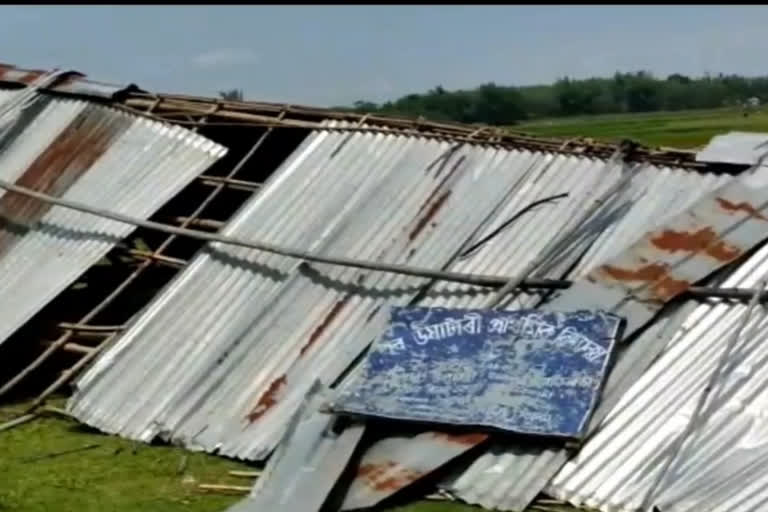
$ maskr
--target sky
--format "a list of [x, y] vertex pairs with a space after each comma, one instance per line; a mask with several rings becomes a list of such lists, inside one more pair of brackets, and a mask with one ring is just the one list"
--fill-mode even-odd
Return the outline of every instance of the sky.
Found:
[[349, 105], [358, 100], [383, 101], [442, 85], [446, 89], [471, 88], [491, 81], [505, 86], [550, 83], [560, 77], [610, 76], [616, 71], [648, 70], [661, 76], [677, 72], [692, 75], [723, 72], [750, 75], [768, 75], [767, 6], [406, 6], [159, 6], [137, 5], [133, 6], [0, 6], [0, 62], [33, 69], [65, 68], [80, 71], [95, 80], [120, 84], [135, 83], [146, 90], [211, 96], [224, 89], [242, 88], [247, 99], [321, 106]]

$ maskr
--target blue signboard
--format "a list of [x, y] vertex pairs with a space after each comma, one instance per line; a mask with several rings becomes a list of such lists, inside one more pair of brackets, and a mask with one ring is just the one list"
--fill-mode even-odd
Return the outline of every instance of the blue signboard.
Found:
[[342, 390], [331, 406], [336, 412], [414, 421], [473, 426], [485, 426], [519, 433], [576, 438], [581, 437], [598, 398], [607, 370], [621, 321], [619, 317], [602, 312], [546, 312], [535, 310], [504, 311], [433, 308], [392, 308], [389, 329], [373, 344], [359, 376]]

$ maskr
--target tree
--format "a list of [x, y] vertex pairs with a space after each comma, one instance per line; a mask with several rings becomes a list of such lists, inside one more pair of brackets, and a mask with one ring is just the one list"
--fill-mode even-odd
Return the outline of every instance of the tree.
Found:
[[223, 99], [229, 101], [243, 101], [243, 91], [240, 89], [233, 89], [225, 91], [220, 91], [219, 96]]
[[672, 74], [667, 77], [667, 81], [672, 82], [676, 82], [680, 84], [684, 84], [686, 85], [691, 83], [691, 79], [688, 77], [684, 75], [677, 73], [673, 73], [675, 74]]
[[581, 84], [577, 82], [573, 82], [567, 77], [557, 81], [554, 87], [559, 107], [560, 113], [564, 115], [575, 115], [585, 113], [591, 112], [591, 103], [593, 98], [589, 91]]
[[700, 77], [692, 77], [679, 73], [673, 73], [664, 78], [657, 78], [647, 71], [617, 72], [611, 77], [580, 79], [563, 78], [553, 84], [521, 87], [505, 86], [491, 82], [472, 89], [450, 91], [439, 85], [423, 93], [406, 95], [397, 99], [379, 104], [360, 100], [350, 109], [416, 118], [423, 116], [428, 119], [499, 125], [509, 125], [524, 119], [554, 116], [570, 116], [592, 114], [707, 108], [742, 104], [750, 98], [758, 98], [763, 103], [768, 102], [768, 76], [749, 78], [742, 76], [710, 73]]
[[354, 111], [365, 114], [365, 113], [369, 113], [376, 112], [379, 108], [377, 104], [375, 103], [362, 100], [359, 100], [354, 103]]
[[473, 122], [487, 123], [493, 125], [504, 125], [513, 124], [527, 117], [522, 105], [522, 98], [519, 92], [514, 88], [507, 88], [498, 86], [492, 82], [480, 86], [477, 90], [475, 99], [476, 103], [474, 110], [476, 118]]
[[628, 110], [632, 112], [648, 112], [660, 109], [662, 103], [660, 93], [659, 95], [660, 88], [657, 81], [650, 76], [642, 72], [638, 72], [635, 76], [629, 79], [626, 91], [626, 99]]

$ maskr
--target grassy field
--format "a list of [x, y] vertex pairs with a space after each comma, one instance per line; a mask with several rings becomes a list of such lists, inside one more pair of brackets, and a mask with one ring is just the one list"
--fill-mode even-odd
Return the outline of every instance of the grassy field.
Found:
[[[101, 434], [60, 416], [44, 415], [32, 421], [0, 433], [0, 512], [223, 512], [231, 505], [242, 499], [241, 495], [206, 494], [197, 487], [200, 483], [251, 486], [253, 480], [229, 476], [229, 470], [254, 471], [254, 467], [226, 459], [163, 445], [148, 445]], [[423, 501], [393, 508], [376, 509], [380, 512], [479, 512], [483, 509], [458, 503]], [[0, 424], [19, 416], [22, 405], [0, 407]], [[576, 512], [575, 508], [548, 504], [532, 506], [532, 512]], [[63, 408], [65, 399], [61, 398], [49, 403]]]
[[[222, 512], [242, 497], [204, 493], [197, 488], [199, 483], [251, 486], [252, 480], [229, 476], [228, 470], [251, 470], [255, 468], [222, 458], [190, 452], [171, 446], [151, 446], [97, 433], [65, 418], [46, 416], [0, 433], [0, 512]], [[388, 512], [476, 512], [480, 509], [459, 504], [432, 502], [421, 502], [385, 511]], [[0, 424], [19, 415], [20, 406], [0, 407]], [[63, 405], [62, 399], [56, 405]]]
[[614, 140], [620, 138], [630, 138], [646, 145], [685, 148], [693, 148], [707, 144], [712, 136], [733, 130], [768, 132], [768, 111], [760, 111], [744, 117], [741, 110], [729, 109], [676, 112], [660, 112], [644, 114], [634, 114], [591, 116], [541, 120], [514, 126], [514, 130], [537, 135], [554, 136], [583, 136], [606, 140]]

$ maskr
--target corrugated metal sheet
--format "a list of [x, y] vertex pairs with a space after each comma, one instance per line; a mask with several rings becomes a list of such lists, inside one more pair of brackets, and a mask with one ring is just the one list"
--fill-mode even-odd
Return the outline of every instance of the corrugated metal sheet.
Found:
[[611, 220], [595, 221], [585, 228], [590, 232], [598, 232], [597, 237], [573, 269], [567, 269], [561, 262], [553, 268], [549, 275], [561, 275], [570, 279], [576, 279], [583, 276], [595, 265], [616, 255], [648, 230], [656, 228], [670, 218], [687, 209], [704, 194], [715, 189], [732, 180], [732, 176], [699, 173], [665, 168], [661, 169], [645, 168], [637, 176], [623, 193], [618, 194], [612, 206], [607, 207], [606, 215]]
[[[475, 240], [489, 240], [477, 249], [452, 265], [450, 270], [470, 273], [512, 276], [523, 270], [562, 229], [569, 219], [579, 215], [587, 206], [583, 198], [593, 190], [598, 195], [616, 183], [621, 175], [619, 166], [606, 168], [605, 162], [560, 156], [549, 168], [540, 168], [512, 193], [495, 218]], [[630, 171], [635, 177], [579, 230], [563, 243], [562, 250], [556, 251], [534, 275], [556, 278], [563, 277], [578, 278], [595, 263], [612, 256], [665, 219], [682, 211], [705, 193], [733, 179], [726, 175], [704, 174], [675, 169], [636, 164]], [[449, 307], [481, 307], [495, 290], [451, 283], [441, 283], [430, 292], [422, 304]], [[539, 299], [522, 294], [519, 301], [510, 302], [510, 306], [529, 307]], [[546, 200], [568, 192], [569, 197]], [[503, 230], [498, 229], [511, 219], [516, 219]]]
[[[749, 326], [752, 336], [742, 336], [728, 358], [728, 365], [711, 390], [701, 425], [692, 432], [679, 455], [678, 469], [661, 479], [664, 466], [674, 452], [671, 448], [685, 432], [695, 407], [747, 306], [718, 301], [698, 306], [671, 340], [658, 360], [628, 391], [601, 424], [600, 429], [572, 461], [568, 462], [548, 486], [548, 492], [574, 503], [591, 505], [606, 511], [637, 510], [644, 503], [657, 503], [662, 510], [675, 512], [699, 510], [762, 511], [768, 507], [768, 474], [765, 469], [768, 458], [765, 441], [765, 408], [768, 386], [765, 365], [768, 360], [768, 316], [764, 306], [755, 312]], [[764, 247], [736, 271], [723, 285], [729, 287], [753, 287], [768, 275], [768, 247]]]
[[757, 163], [759, 158], [768, 150], [768, 134], [762, 133], [732, 131], [726, 134], [713, 137], [707, 145], [696, 154], [696, 161], [712, 163], [722, 163], [744, 165], [753, 165]]
[[[349, 489], [342, 510], [352, 510], [371, 506], [486, 440], [486, 434], [454, 435], [438, 432], [426, 432], [412, 437], [387, 438], [377, 442], [363, 454], [360, 468], [380, 468], [372, 479], [367, 473], [359, 473]], [[465, 501], [492, 509], [513, 510], [517, 502], [527, 500], [532, 488], [542, 485], [540, 473], [547, 473], [549, 465], [560, 467], [568, 458], [567, 452], [531, 442], [524, 446], [498, 444], [491, 447], [464, 470], [458, 469], [439, 486]], [[609, 375], [600, 403], [590, 424], [598, 423], [632, 383], [640, 376], [693, 308], [682, 312], [672, 310], [665, 313], [629, 345], [619, 346], [624, 352]], [[410, 480], [401, 476], [410, 475]]]
[[[763, 189], [747, 187], [744, 181], [731, 180], [695, 204], [692, 210], [667, 219], [662, 228], [652, 233], [626, 251], [598, 268], [543, 308], [550, 310], [565, 310], [582, 307], [603, 308], [628, 318], [627, 335], [652, 318], [664, 302], [726, 262], [731, 261], [763, 238], [766, 224], [754, 210], [756, 204], [764, 208], [762, 197]], [[519, 463], [525, 467], [524, 478], [517, 479], [518, 484], [497, 502], [492, 498], [477, 492], [470, 477], [459, 479], [460, 486], [448, 485], [449, 489], [463, 499], [493, 508], [522, 510], [554, 474], [565, 459], [558, 461], [557, 455], [547, 462], [551, 455], [547, 450], [541, 460], [535, 460], [529, 455], [519, 458], [507, 457], [509, 463]], [[420, 450], [408, 442], [400, 451]], [[425, 456], [438, 462], [446, 462], [445, 456]], [[766, 177], [764, 168], [752, 182]], [[499, 463], [494, 461], [489, 466], [497, 468]], [[474, 468], [470, 468], [469, 475], [475, 474]], [[542, 449], [529, 450], [535, 454]], [[499, 487], [495, 487], [494, 492], [499, 493]], [[492, 461], [498, 457], [489, 456]]]
[[[599, 187], [598, 194], [619, 180], [619, 169], [596, 162], [579, 172], [554, 165], [537, 175], [531, 174], [528, 181], [520, 188], [478, 238], [482, 240], [497, 231], [498, 227], [530, 204], [539, 204], [469, 256], [452, 266], [451, 270], [490, 275], [513, 275], [525, 267], [562, 227], [567, 218], [578, 215], [586, 205], [582, 199], [588, 190]], [[680, 170], [642, 166], [633, 170], [635, 178], [571, 238], [544, 274], [553, 277], [577, 278], [606, 255], [613, 256], [652, 227], [687, 208], [704, 194], [730, 181], [732, 177], [694, 173]], [[459, 479], [446, 482], [445, 487], [466, 501], [485, 505], [490, 508], [512, 506], [504, 500], [525, 501], [530, 489], [537, 484], [535, 460], [542, 448], [496, 447], [483, 456]], [[452, 441], [450, 436], [425, 435], [411, 440], [383, 440], [364, 455], [364, 464], [378, 453], [385, 454], [388, 462], [395, 461], [389, 474], [426, 474], [429, 467], [436, 468], [452, 459], [480, 440], [462, 445]], [[598, 410], [598, 414], [609, 401], [606, 395], [618, 396], [641, 374], [653, 358], [653, 345], [662, 350], [657, 341], [659, 331], [670, 336], [684, 317], [676, 317], [675, 327], [664, 329], [667, 320], [658, 321], [628, 348], [618, 370], [612, 372]], [[454, 307], [480, 307], [487, 299], [490, 290], [454, 284], [441, 284], [423, 303], [444, 304]], [[358, 479], [351, 487], [344, 505], [345, 510], [373, 505], [398, 489], [380, 490], [366, 484], [366, 479]], [[523, 295], [508, 307], [531, 306], [539, 298]], [[566, 462], [565, 452], [555, 450], [546, 452], [554, 458], [547, 463], [555, 465]], [[541, 204], [542, 200], [560, 194], [564, 191], [571, 191], [570, 197]], [[584, 255], [570, 273], [568, 269], [582, 253]], [[650, 352], [634, 350], [639, 346], [646, 347]], [[573, 158], [571, 166], [580, 162]], [[546, 171], [556, 175], [547, 177]]]
[[[382, 330], [389, 305], [407, 305], [426, 283], [425, 279], [322, 265], [304, 265], [285, 258], [215, 244], [204, 249], [178, 278], [159, 296], [82, 379], [69, 407], [79, 419], [102, 430], [146, 441], [160, 434], [191, 447], [246, 458], [262, 459], [274, 448], [298, 402], [316, 378], [331, 384]], [[480, 147], [458, 146], [443, 142], [370, 133], [318, 132], [311, 134], [271, 178], [266, 187], [244, 207], [222, 233], [336, 255], [438, 268], [447, 264], [506, 195], [523, 180], [527, 171], [561, 157]]]
[[[66, 77], [58, 81], [50, 89], [59, 93], [98, 97], [106, 99], [111, 99], [123, 92], [140, 90], [134, 84], [118, 85], [99, 82], [86, 79], [84, 75], [75, 71], [67, 73]], [[0, 63], [0, 82], [24, 85], [30, 85], [48, 72], [39, 70], [22, 69], [12, 65]]]
[[[655, 306], [647, 307], [668, 296], [695, 279], [689, 271], [702, 277], [708, 273], [707, 266], [730, 260], [761, 240], [768, 225], [760, 212], [766, 210], [765, 185], [768, 168], [761, 168], [755, 175], [732, 181], [700, 201], [690, 214], [684, 214], [664, 222], [665, 229], [657, 230], [642, 243], [631, 248], [626, 255], [614, 259], [617, 263], [603, 264], [590, 273], [595, 282], [583, 281], [565, 292], [546, 308], [591, 304], [608, 309], [608, 303], [621, 304], [622, 289], [629, 290], [633, 300], [612, 311], [630, 319], [628, 331], [649, 319]], [[549, 450], [541, 452], [533, 449], [534, 457], [529, 454], [518, 456], [511, 450], [499, 456], [490, 454], [480, 458], [466, 474], [447, 487], [464, 500], [491, 508], [506, 510], [522, 510], [555, 473], [567, 458], [565, 452]], [[642, 344], [643, 352], [632, 350], [639, 344], [637, 339], [626, 353], [620, 356], [618, 365], [612, 376], [619, 373], [619, 366], [637, 377], [657, 352], [651, 351], [649, 346]], [[616, 279], [624, 277], [623, 272], [614, 272], [620, 268], [640, 270], [655, 267], [653, 254], [660, 250], [669, 254], [657, 253], [667, 265], [657, 277], [630, 272], [626, 275], [638, 285], [647, 277], [655, 284], [640, 286], [641, 293], [619, 284]], [[512, 487], [501, 493], [498, 488], [487, 487], [488, 467], [505, 475], [516, 474], [521, 476]], [[622, 376], [620, 386], [615, 386], [610, 378], [605, 392], [613, 396], [620, 395], [633, 382]], [[703, 249], [705, 241], [696, 239], [696, 235], [705, 238], [709, 247], [696, 258], [679, 255], [696, 247]], [[593, 426], [608, 409], [612, 400], [604, 400], [593, 419]], [[601, 282], [614, 289], [598, 290], [597, 285]], [[718, 237], [711, 237], [706, 225], [710, 225]], [[675, 276], [666, 276], [670, 269], [674, 269]], [[641, 307], [627, 308], [633, 302]], [[482, 489], [494, 489], [489, 494]]]
[[[380, 440], [367, 449], [362, 458], [342, 504], [341, 510], [356, 510], [370, 507], [425, 476], [443, 463], [454, 458], [487, 439], [487, 435], [482, 433], [456, 434], [447, 434], [439, 432], [424, 432], [413, 436], [391, 437]], [[402, 448], [413, 447], [410, 451]]]
[[350, 424], [339, 433], [335, 431], [337, 417], [320, 411], [329, 396], [317, 382], [310, 390], [304, 402], [288, 426], [285, 435], [253, 489], [250, 496], [229, 509], [229, 512], [295, 511], [314, 512], [319, 510], [341, 475], [363, 434], [363, 424]]
[[[38, 95], [21, 111], [14, 107], [0, 121], [0, 178], [44, 193], [138, 217], [148, 217], [200, 173], [227, 152], [224, 148], [187, 130], [143, 119], [83, 101], [54, 99]], [[4, 321], [0, 325], [0, 343], [108, 252], [110, 248], [133, 230], [132, 226], [40, 202], [14, 194], [2, 192], [0, 198], [0, 309]], [[2, 91], [0, 95], [0, 106], [22, 93]]]
[[[188, 446], [248, 458], [263, 458], [274, 447], [303, 394], [316, 377], [330, 384], [383, 328], [384, 306], [409, 303], [425, 284], [425, 280], [316, 265], [300, 265], [286, 259], [213, 244], [200, 253], [190, 267], [177, 278], [83, 378], [69, 408], [84, 422], [110, 432], [145, 441], [159, 434]], [[525, 191], [533, 189], [533, 197], [542, 197], [536, 183], [546, 176], [562, 192], [550, 169], [557, 169], [582, 191], [610, 186], [610, 176], [618, 180], [618, 170], [605, 169], [605, 163], [581, 158], [467, 147], [375, 134], [315, 133], [287, 160], [258, 198], [254, 198], [223, 232], [336, 255], [435, 267], [445, 266], [453, 255], [480, 239], [478, 227], [487, 220], [500, 223], [526, 206]], [[506, 238], [514, 250], [488, 256], [488, 244], [470, 258], [481, 266], [524, 265], [544, 245], [537, 236], [553, 232], [559, 217], [583, 206], [575, 194], [569, 210], [550, 211], [529, 227], [529, 235]], [[634, 192], [600, 210], [586, 233], [570, 242], [586, 251], [591, 240], [605, 236], [606, 228], [632, 212], [647, 192], [629, 187]], [[533, 465], [522, 463], [539, 490], [559, 467], [562, 452], [553, 452], [552, 458], [532, 456]], [[721, 179], [697, 176], [697, 186], [664, 196], [658, 211], [695, 199]], [[686, 265], [684, 256], [671, 255], [684, 273], [698, 276], [711, 263]], [[625, 299], [626, 288], [619, 286], [596, 300], [612, 306]], [[441, 299], [455, 294], [457, 301], [473, 300], [474, 292], [463, 287], [440, 291]], [[658, 309], [641, 296], [635, 304], [649, 316]], [[530, 499], [512, 490], [501, 501], [519, 503]], [[647, 231], [648, 225], [636, 226], [628, 220], [621, 230]], [[661, 170], [669, 174], [654, 179], [673, 181], [682, 171]], [[529, 242], [534, 248], [526, 258], [517, 258]], [[638, 180], [652, 168], [636, 169]], [[526, 479], [522, 477], [513, 484], [518, 491]], [[512, 200], [519, 200], [518, 209], [508, 206]], [[557, 262], [564, 269], [574, 262]], [[164, 344], [152, 342], [162, 335]], [[608, 239], [604, 250], [612, 253]], [[738, 211], [740, 203], [729, 202]]]
[[[567, 451], [550, 446], [496, 444], [478, 458], [464, 471], [458, 471], [440, 486], [464, 501], [494, 510], [522, 510], [538, 493], [556, 471], [567, 461], [571, 454]], [[590, 424], [590, 431], [623, 395], [624, 391], [637, 380], [675, 332], [692, 308], [688, 305], [684, 311], [668, 311], [639, 337], [625, 347], [609, 377], [599, 405]], [[434, 445], [430, 451], [438, 449]]]

